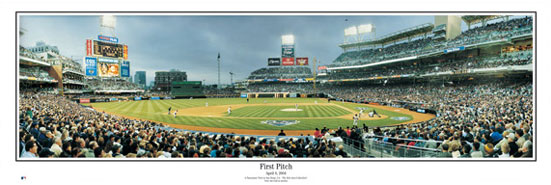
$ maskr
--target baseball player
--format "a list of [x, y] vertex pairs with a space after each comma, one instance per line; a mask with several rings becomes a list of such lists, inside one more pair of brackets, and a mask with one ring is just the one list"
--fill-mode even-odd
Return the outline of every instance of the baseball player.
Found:
[[231, 113], [231, 106], [230, 105], [227, 111], [229, 116]]
[[377, 113], [375, 109], [373, 110], [373, 114], [378, 116], [380, 118], [382, 117]]
[[354, 124], [352, 125], [357, 126], [358, 126], [358, 116], [356, 113], [353, 118], [352, 116], [352, 119], [354, 119]]

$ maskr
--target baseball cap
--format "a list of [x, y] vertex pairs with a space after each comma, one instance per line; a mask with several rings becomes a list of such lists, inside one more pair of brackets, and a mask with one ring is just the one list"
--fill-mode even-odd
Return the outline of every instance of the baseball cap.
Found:
[[49, 157], [54, 155], [54, 151], [53, 153], [49, 148], [46, 148], [42, 149], [39, 153], [39, 157]]

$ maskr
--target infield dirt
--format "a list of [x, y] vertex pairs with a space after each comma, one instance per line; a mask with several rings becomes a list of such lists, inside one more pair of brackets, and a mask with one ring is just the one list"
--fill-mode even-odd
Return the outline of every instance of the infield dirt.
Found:
[[[259, 135], [274, 136], [279, 134], [280, 130], [267, 130], [245, 129], [221, 128], [174, 124], [164, 122], [160, 122], [171, 127], [181, 129], [199, 131], [222, 133], [230, 133], [248, 135]], [[205, 116], [207, 117], [212, 116], [220, 117], [227, 110], [227, 106], [210, 106], [208, 107], [198, 107], [185, 109], [181, 109], [182, 115]], [[377, 105], [368, 105], [371, 107], [400, 113], [410, 115], [413, 119], [396, 125], [415, 123], [429, 120], [435, 117], [434, 115], [414, 112], [406, 109]], [[287, 136], [312, 135], [315, 130], [284, 130]], [[100, 109], [94, 108], [99, 111], [103, 111], [110, 114], [137, 120], [146, 120], [144, 119], [138, 118], [106, 111]], [[337, 106], [338, 106], [352, 113], [341, 117], [344, 119], [352, 119], [353, 114], [357, 112], [336, 104], [331, 104]], [[233, 109], [246, 106], [257, 105], [265, 105], [263, 104], [237, 104], [235, 105], [231, 105]], [[383, 114], [381, 118], [375, 117], [373, 119], [384, 119], [389, 117]], [[241, 118], [224, 117], [226, 118], [237, 119], [248, 119], [251, 117]], [[302, 103], [301, 105], [317, 105], [312, 103]], [[367, 120], [363, 117], [368, 114], [364, 114], [361, 120]], [[194, 114], [188, 111], [192, 111], [198, 114]], [[160, 121], [148, 120], [149, 121], [159, 122]], [[286, 105], [290, 105], [284, 103], [281, 104]], [[214, 114], [215, 112], [219, 112], [218, 114]], [[269, 104], [272, 105], [279, 105], [277, 104]], [[338, 129], [336, 128], [328, 128], [331, 129]], [[299, 119], [305, 119], [304, 117]], [[320, 117], [315, 118], [319, 119]]]

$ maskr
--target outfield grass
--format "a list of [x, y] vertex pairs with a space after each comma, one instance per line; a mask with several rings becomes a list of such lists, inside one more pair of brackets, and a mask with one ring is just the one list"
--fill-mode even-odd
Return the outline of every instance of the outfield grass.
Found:
[[[204, 107], [206, 102], [211, 106], [228, 106], [242, 104], [247, 104], [246, 99], [238, 98], [226, 98], [222, 99], [200, 99], [152, 100], [120, 102], [94, 103], [90, 104], [95, 108], [120, 115], [174, 124], [224, 128], [247, 129], [274, 130], [284, 129], [287, 130], [311, 130], [324, 127], [333, 128], [352, 126], [352, 120], [348, 120], [338, 117], [350, 114], [350, 111], [359, 112], [357, 107], [372, 108], [364, 104], [357, 104], [337, 102], [332, 101], [331, 103], [317, 98], [296, 98], [276, 99], [268, 98], [250, 99], [249, 104], [256, 104], [234, 109], [231, 115], [224, 115], [220, 117], [188, 116], [178, 116], [175, 118], [171, 115], [167, 114], [169, 106], [173, 110], [177, 109], [185, 111], [185, 108]], [[360, 121], [360, 125], [365, 124], [369, 126], [380, 126], [396, 124], [404, 122], [406, 120], [394, 120], [389, 117], [407, 117], [413, 119], [410, 115], [374, 108], [378, 113], [383, 115], [387, 115], [389, 118], [378, 120]], [[261, 121], [270, 120], [288, 120], [284, 118], [289, 118], [300, 121], [300, 123], [286, 126], [274, 126], [260, 123]], [[294, 103], [303, 103], [309, 105], [299, 105], [300, 112], [282, 112], [281, 109], [288, 108], [294, 109]], [[292, 105], [277, 105], [275, 104], [292, 103]], [[226, 114], [223, 111], [219, 114]]]
[[285, 109], [289, 109], [291, 110], [296, 109], [294, 105], [281, 106], [261, 105], [249, 106], [236, 109], [227, 117], [333, 117], [351, 114], [351, 112], [330, 104], [325, 104], [323, 105], [300, 105], [297, 110], [301, 111], [290, 111], [286, 112], [281, 110]]

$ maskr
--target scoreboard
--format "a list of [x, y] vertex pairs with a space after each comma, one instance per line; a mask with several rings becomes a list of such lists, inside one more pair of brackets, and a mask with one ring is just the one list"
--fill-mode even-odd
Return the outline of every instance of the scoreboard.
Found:
[[118, 44], [118, 38], [114, 37], [99, 35], [98, 38], [100, 40], [96, 40], [86, 39], [86, 55], [84, 58], [84, 63], [86, 67], [86, 76], [111, 77], [130, 77], [130, 61], [128, 61], [128, 46], [123, 44]]
[[123, 58], [124, 56], [124, 46], [120, 44], [104, 42], [100, 41], [94, 40], [94, 45], [93, 54], [97, 56], [107, 57], [116, 58]]

